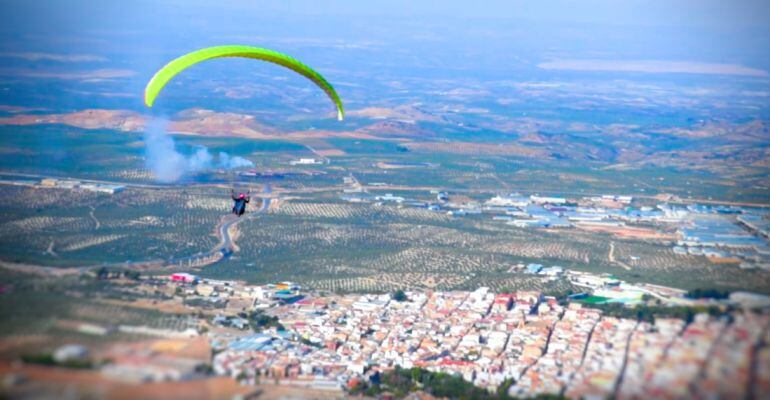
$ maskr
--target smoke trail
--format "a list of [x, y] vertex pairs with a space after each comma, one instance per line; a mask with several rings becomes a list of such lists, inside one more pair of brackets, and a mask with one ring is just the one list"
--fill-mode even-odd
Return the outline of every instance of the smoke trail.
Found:
[[253, 167], [254, 165], [251, 161], [239, 156], [231, 156], [224, 152], [219, 152], [219, 167], [225, 169], [231, 169], [247, 167]]
[[153, 120], [148, 123], [144, 136], [146, 157], [145, 161], [146, 167], [152, 171], [158, 181], [165, 182], [174, 182], [180, 179], [183, 175], [186, 169], [187, 161], [183, 155], [176, 151], [174, 140], [166, 132], [166, 121], [162, 120]]
[[166, 183], [173, 183], [188, 175], [215, 169], [231, 169], [254, 166], [252, 162], [242, 157], [236, 156], [231, 156], [225, 152], [219, 152], [216, 162], [206, 146], [196, 146], [194, 153], [188, 156], [177, 151], [174, 139], [166, 132], [167, 120], [153, 120], [148, 123], [144, 136], [146, 157], [145, 162], [147, 168], [152, 171], [158, 181]]

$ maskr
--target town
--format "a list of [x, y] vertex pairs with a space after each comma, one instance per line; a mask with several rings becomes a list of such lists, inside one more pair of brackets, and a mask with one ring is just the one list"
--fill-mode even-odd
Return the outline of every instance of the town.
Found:
[[[211, 251], [159, 263], [169, 269], [144, 270], [129, 263], [83, 268], [82, 274], [93, 274], [133, 307], [162, 310], [177, 315], [163, 324], [109, 323], [80, 320], [57, 320], [55, 328], [102, 340], [128, 336], [153, 341], [147, 346], [119, 340], [107, 350], [92, 351], [87, 342], [65, 344], [50, 355], [26, 356], [26, 364], [88, 365], [105, 379], [128, 383], [177, 381], [194, 382], [214, 375], [231, 379], [248, 388], [267, 382], [313, 390], [357, 392], [382, 385], [382, 376], [400, 369], [447, 374], [491, 393], [502, 390], [512, 397], [523, 398], [544, 394], [580, 398], [675, 398], [691, 396], [737, 398], [770, 391], [769, 296], [747, 291], [687, 290], [619, 278], [610, 273], [591, 272], [546, 257], [506, 263], [501, 272], [519, 279], [563, 283], [569, 293], [481, 287], [471, 291], [402, 284], [393, 292], [354, 294], [290, 282], [256, 285], [237, 280], [214, 279], [201, 272], [200, 265], [216, 265], [233, 254], [219, 244]], [[414, 191], [394, 191], [385, 184], [370, 184], [371, 195], [353, 176], [346, 177], [342, 198], [351, 207], [390, 209], [420, 208], [423, 213], [452, 221], [478, 220], [504, 229], [575, 230], [605, 234], [610, 238], [663, 242], [668, 252], [681, 256], [705, 258], [718, 267], [770, 271], [769, 209], [744, 206], [683, 203], [671, 198], [650, 199], [619, 195], [603, 195], [574, 198], [535, 195], [458, 195], [442, 190], [431, 191], [429, 200], [409, 197]], [[13, 179], [2, 183], [40, 188], [118, 194], [126, 187], [108, 182], [51, 178]], [[610, 239], [608, 261], [628, 272], [641, 261], [634, 253], [618, 254]], [[312, 164], [303, 158], [297, 164]]]
[[[87, 336], [106, 337], [119, 333], [159, 339], [148, 347], [135, 344], [117, 344], [99, 356], [90, 354], [84, 344], [68, 344], [52, 354], [57, 365], [95, 365], [106, 379], [128, 382], [193, 381], [203, 378], [208, 367], [216, 375], [227, 376], [247, 386], [267, 382], [332, 392], [379, 384], [380, 376], [397, 368], [450, 374], [491, 392], [503, 387], [511, 397], [529, 397], [541, 394], [553, 394], [576, 398], [613, 397], [624, 398], [688, 396], [737, 398], [770, 390], [770, 347], [766, 346], [770, 327], [770, 297], [737, 291], [725, 296], [695, 296], [686, 291], [655, 285], [626, 283], [606, 274], [596, 274], [528, 264], [522, 268], [544, 279], [566, 279], [586, 291], [561, 298], [536, 291], [496, 293], [485, 287], [472, 291], [449, 291], [410, 290], [383, 294], [331, 294], [305, 289], [291, 282], [252, 286], [238, 281], [214, 280], [183, 272], [156, 276], [100, 271], [98, 278], [125, 294], [132, 294], [138, 305], [151, 299], [153, 309], [189, 309], [192, 315], [170, 327], [115, 325], [70, 321], [60, 326]], [[660, 314], [651, 319], [627, 317], [612, 311], [630, 310], [629, 316], [638, 315], [639, 306], [666, 309], [688, 308], [687, 316]], [[602, 309], [600, 305], [613, 304], [621, 308]], [[109, 356], [109, 361], [95, 359]]]
[[[704, 256], [716, 263], [737, 263], [741, 268], [770, 270], [770, 245], [767, 241], [770, 236], [770, 208], [697, 204], [677, 204], [666, 201], [635, 207], [633, 196], [615, 195], [590, 196], [577, 199], [570, 199], [563, 197], [513, 194], [507, 195], [496, 195], [483, 202], [475, 201], [453, 202], [447, 192], [435, 190], [435, 201], [411, 199], [389, 193], [382, 195], [371, 195], [357, 185], [356, 190], [347, 190], [341, 199], [356, 203], [371, 203], [376, 206], [391, 204], [401, 207], [420, 207], [437, 212], [445, 212], [450, 216], [490, 215], [493, 220], [521, 228], [563, 229], [572, 228], [593, 232], [605, 233], [622, 238], [665, 241], [671, 243], [675, 254]], [[354, 184], [352, 180], [346, 179], [345, 184]]]

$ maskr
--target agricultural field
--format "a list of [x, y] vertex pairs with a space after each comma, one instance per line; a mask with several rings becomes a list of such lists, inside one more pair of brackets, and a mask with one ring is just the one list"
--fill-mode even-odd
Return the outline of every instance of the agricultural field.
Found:
[[[451, 217], [444, 213], [414, 207], [349, 203], [339, 200], [340, 186], [326, 186], [307, 177], [305, 181], [293, 178], [272, 186], [282, 194], [268, 212], [244, 220], [231, 231], [238, 250], [231, 256], [199, 271], [202, 275], [217, 278], [242, 279], [256, 284], [289, 279], [315, 289], [338, 292], [384, 292], [397, 288], [472, 289], [481, 285], [497, 289], [569, 291], [567, 282], [551, 281], [514, 271], [517, 264], [538, 263], [585, 271], [611, 273], [622, 279], [688, 288], [713, 286], [767, 292], [770, 284], [763, 272], [742, 270], [733, 264], [713, 264], [703, 257], [675, 255], [669, 243], [614, 238], [608, 235], [573, 229], [554, 230], [520, 229], [484, 216]], [[226, 188], [201, 184], [193, 186], [134, 186], [114, 195], [64, 189], [0, 186], [0, 249], [3, 261], [58, 267], [108, 265], [129, 267], [131, 262], [168, 261], [208, 251], [218, 245], [217, 226], [226, 218], [231, 205]], [[389, 191], [410, 198], [427, 199], [433, 196], [425, 190]], [[466, 198], [481, 201], [485, 197], [467, 192]]]
[[[725, 200], [766, 201], [767, 193], [762, 187], [740, 187], [733, 181], [706, 171], [651, 167], [622, 170], [623, 179], [618, 179], [618, 172], [613, 165], [592, 160], [563, 160], [552, 155], [529, 157], [490, 150], [469, 154], [433, 149], [437, 145], [446, 144], [462, 148], [466, 145], [449, 142], [435, 142], [436, 138], [426, 137], [424, 142], [411, 139], [362, 139], [311, 137], [299, 140], [251, 140], [243, 138], [176, 135], [174, 139], [177, 150], [183, 154], [189, 154], [204, 145], [212, 154], [223, 152], [244, 157], [254, 163], [254, 169], [262, 173], [273, 173], [277, 176], [241, 177], [232, 172], [210, 171], [186, 177], [184, 184], [199, 183], [272, 185], [290, 190], [309, 190], [340, 185], [343, 177], [352, 173], [363, 184], [379, 182], [401, 186], [442, 188], [459, 191], [491, 192], [553, 193], [582, 195], [608, 193], [620, 193], [640, 196], [670, 193], [685, 198], [721, 198]], [[64, 125], [51, 124], [36, 126], [0, 126], [0, 171], [105, 180], [129, 183], [155, 183], [153, 175], [146, 169], [144, 139], [141, 133], [101, 129], [85, 129]], [[290, 161], [302, 157], [325, 159], [325, 164], [305, 166], [290, 166]], [[498, 136], [478, 133], [469, 137], [488, 146]], [[405, 166], [400, 168], [385, 168], [388, 164]]]
[[3, 322], [3, 327], [0, 331], [0, 357], [38, 352], [71, 342], [87, 342], [94, 345], [121, 340], [139, 340], [147, 337], [137, 334], [114, 333], [108, 336], [88, 335], [78, 332], [69, 325], [76, 323], [89, 323], [111, 327], [119, 325], [144, 326], [161, 329], [181, 330], [196, 327], [195, 320], [184, 314], [165, 313], [153, 310], [109, 303], [107, 299], [125, 295], [116, 291], [113, 285], [96, 280], [93, 276], [43, 277], [0, 268], [0, 281], [5, 283], [4, 292], [0, 297], [0, 318]]
[[45, 188], [30, 188], [1, 185], [0, 191], [0, 253], [6, 261], [57, 266], [76, 266], [160, 259], [189, 255], [212, 248], [218, 241], [214, 230], [222, 216], [230, 207], [227, 197], [214, 190], [195, 193], [182, 190], [161, 190], [129, 188], [123, 192], [111, 195], [76, 190]]
[[687, 289], [710, 287], [718, 287], [729, 290], [746, 290], [766, 293], [770, 292], [770, 277], [765, 271], [757, 270], [743, 270], [733, 263], [720, 264], [710, 262], [706, 257], [687, 255], [676, 255], [669, 246], [642, 241], [626, 240], [615, 240], [615, 257], [628, 265], [631, 269], [616, 273], [620, 279], [637, 280], [655, 284], [674, 286]]
[[[495, 193], [550, 194], [569, 196], [610, 193], [650, 196], [661, 192], [706, 198], [716, 194], [724, 183], [705, 172], [655, 168], [624, 171], [624, 180], [617, 179], [617, 172], [588, 159], [578, 164], [547, 156], [536, 159], [498, 151], [488, 133], [475, 135], [471, 154], [453, 142], [417, 142], [407, 138], [374, 139], [312, 137], [295, 141], [175, 135], [176, 147], [185, 154], [204, 145], [213, 153], [225, 151], [253, 162], [254, 176], [240, 176], [235, 172], [210, 171], [190, 176], [176, 184], [159, 184], [144, 164], [143, 137], [135, 132], [83, 129], [61, 125], [0, 127], [4, 157], [0, 164], [0, 172], [104, 180], [129, 186], [125, 191], [112, 195], [84, 191], [0, 185], [0, 261], [58, 267], [112, 265], [175, 260], [215, 249], [219, 242], [217, 228], [231, 207], [228, 188], [263, 190], [277, 199], [269, 212], [246, 219], [231, 229], [237, 247], [232, 256], [198, 271], [205, 276], [247, 280], [254, 284], [289, 279], [314, 288], [331, 291], [387, 291], [398, 288], [472, 289], [482, 284], [493, 288], [570, 290], [565, 282], [546, 280], [512, 270], [517, 264], [537, 263], [587, 271], [611, 273], [624, 280], [649, 282], [686, 288], [715, 286], [769, 292], [770, 283], [764, 273], [739, 269], [733, 264], [713, 264], [703, 257], [674, 255], [669, 244], [654, 241], [626, 240], [575, 229], [557, 230], [519, 229], [483, 216], [454, 217], [418, 208], [341, 202], [343, 179], [351, 176], [364, 186], [382, 182], [386, 187], [369, 186], [372, 196], [389, 193], [423, 201], [435, 199], [432, 189], [447, 190], [454, 201], [484, 201]], [[320, 164], [291, 166], [291, 161], [304, 157], [317, 158]], [[657, 202], [650, 197], [641, 199], [653, 206]]]
[[[767, 202], [767, 192], [761, 188], [737, 187], [734, 181], [703, 171], [658, 167], [647, 167], [622, 170], [622, 180], [614, 166], [584, 159], [579, 162], [551, 157], [524, 158], [509, 154], [497, 154], [493, 151], [466, 154], [432, 150], [433, 142], [416, 142], [421, 146], [413, 146], [395, 141], [336, 139], [325, 140], [345, 154], [331, 159], [331, 166], [339, 166], [352, 172], [363, 183], [383, 182], [392, 185], [419, 187], [441, 187], [457, 191], [492, 192], [552, 193], [581, 196], [593, 194], [620, 193], [638, 196], [653, 196], [660, 193], [674, 194], [682, 198], [710, 198], [728, 200], [742, 198], [746, 201]], [[431, 164], [427, 166], [416, 165], [406, 168], [381, 168], [377, 165], [382, 162], [410, 164]]]
[[[520, 229], [483, 217], [469, 216], [458, 218], [422, 209], [387, 205], [353, 204], [320, 196], [283, 201], [280, 207], [239, 225], [239, 251], [228, 259], [203, 269], [203, 276], [261, 282], [289, 279], [316, 289], [337, 292], [382, 292], [400, 288], [425, 288], [441, 290], [464, 289], [487, 286], [497, 289], [564, 291], [571, 289], [569, 284], [560, 280], [552, 281], [515, 271], [516, 264], [538, 263], [585, 271], [611, 273], [624, 280], [655, 283], [686, 288], [718, 286], [736, 287], [763, 292], [770, 286], [761, 273], [742, 270], [733, 265], [714, 265], [704, 257], [680, 256], [672, 252], [669, 245], [653, 241], [621, 240], [602, 234], [585, 232], [573, 229], [557, 230]], [[614, 247], [614, 263], [609, 257], [611, 242]]]

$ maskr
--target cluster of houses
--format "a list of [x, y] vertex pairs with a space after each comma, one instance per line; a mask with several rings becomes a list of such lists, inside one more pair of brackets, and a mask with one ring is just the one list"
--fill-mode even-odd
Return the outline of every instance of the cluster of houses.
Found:
[[236, 281], [218, 280], [206, 278], [183, 272], [169, 274], [170, 281], [182, 285], [178, 288], [186, 296], [185, 301], [188, 305], [192, 299], [197, 306], [201, 301], [222, 306], [215, 308], [224, 308], [228, 301], [235, 299], [248, 299], [248, 308], [266, 308], [278, 303], [291, 303], [302, 299], [301, 287], [292, 282], [280, 282], [276, 284], [258, 285], [246, 285]]
[[[603, 316], [601, 311], [574, 302], [565, 306], [536, 292], [494, 293], [486, 287], [470, 292], [407, 292], [407, 301], [398, 301], [387, 295], [352, 295], [310, 298], [272, 308], [270, 314], [279, 318], [284, 329], [232, 337], [220, 335], [213, 339], [218, 352], [212, 364], [216, 372], [251, 384], [265, 378], [315, 388], [337, 388], [350, 386], [351, 382], [376, 381], [382, 372], [397, 367], [407, 368], [418, 367], [432, 371], [458, 375], [479, 386], [494, 390], [505, 381], [513, 381], [508, 394], [522, 397], [562, 393], [575, 398], [604, 398], [620, 392], [629, 397], [680, 397], [696, 386], [704, 397], [732, 394], [740, 397], [750, 391], [749, 370], [770, 368], [770, 358], [761, 358], [756, 366], [752, 364], [751, 346], [744, 346], [734, 355], [728, 349], [732, 342], [721, 344], [720, 335], [724, 334], [733, 340], [743, 334], [755, 338], [767, 333], [769, 315], [739, 312], [731, 318], [745, 322], [730, 324], [731, 319], [698, 315], [689, 329], [685, 321], [664, 319], [654, 325], [633, 320]], [[704, 365], [711, 356], [722, 370], [736, 371], [729, 377], [720, 375], [717, 369], [699, 375], [691, 366]], [[574, 279], [588, 285], [612, 285], [617, 281], [605, 276], [592, 278], [578, 274]], [[757, 388], [765, 388], [769, 383], [756, 381]], [[745, 384], [730, 385], [734, 377]], [[677, 365], [686, 366], [685, 372], [679, 371]]]
[[45, 178], [39, 182], [39, 187], [48, 188], [71, 189], [77, 189], [101, 193], [112, 194], [118, 193], [124, 190], [126, 186], [120, 185], [90, 182], [82, 182], [77, 180], [67, 179]]
[[770, 210], [751, 209], [740, 207], [714, 207], [698, 205], [691, 205], [685, 208], [674, 209], [668, 208], [666, 212], [679, 218], [680, 224], [678, 231], [679, 239], [673, 249], [677, 254], [700, 255], [715, 259], [733, 259], [741, 263], [742, 268], [755, 268], [770, 269], [770, 244], [768, 243], [767, 228], [770, 224]]
[[562, 276], [565, 272], [565, 270], [563, 267], [554, 265], [555, 266], [545, 267], [544, 265], [537, 263], [532, 263], [526, 264], [520, 263], [509, 268], [508, 272], [522, 272], [534, 275], [539, 275], [539, 276], [555, 278]]
[[[207, 338], [216, 354], [211, 365], [217, 374], [232, 376], [247, 384], [267, 379], [319, 389], [338, 389], [355, 382], [376, 380], [380, 373], [396, 367], [420, 367], [431, 371], [455, 374], [479, 386], [494, 390], [505, 381], [515, 381], [508, 391], [513, 396], [531, 396], [547, 393], [562, 393], [577, 397], [592, 396], [605, 397], [621, 391], [629, 396], [666, 396], [670, 393], [680, 393], [698, 382], [723, 382], [716, 371], [703, 374], [687, 375], [672, 383], [656, 371], [662, 368], [674, 375], [677, 367], [662, 355], [667, 347], [675, 350], [678, 364], [709, 358], [709, 346], [720, 341], [718, 335], [703, 334], [700, 329], [686, 329], [684, 320], [662, 320], [654, 325], [630, 320], [608, 317], [589, 305], [599, 303], [637, 304], [653, 297], [672, 304], [700, 304], [695, 300], [687, 300], [682, 290], [643, 284], [628, 284], [608, 274], [593, 274], [533, 263], [517, 266], [518, 270], [548, 276], [561, 276], [585, 290], [566, 304], [532, 290], [498, 294], [486, 287], [471, 291], [407, 291], [401, 302], [389, 294], [318, 296], [289, 281], [257, 286], [235, 281], [214, 280], [183, 272], [171, 274], [166, 281], [190, 298], [226, 299], [227, 307], [206, 314]], [[748, 328], [741, 328], [717, 317], [698, 316], [695, 327], [716, 327], [735, 338], [745, 334], [758, 338], [770, 325], [766, 315], [738, 311], [730, 318], [747, 321]], [[732, 356], [726, 348], [716, 355], [731, 369], [742, 371], [750, 367], [751, 349], [742, 347], [740, 355]], [[169, 379], [186, 379], [195, 364], [186, 360], [152, 371], [152, 376], [165, 376]], [[129, 376], [146, 376], [126, 363], [117, 363], [107, 372]], [[767, 299], [748, 296], [744, 302], [768, 307]], [[252, 333], [257, 317], [271, 323]], [[770, 369], [770, 357], [760, 359], [756, 367]], [[698, 335], [696, 346], [680, 335]], [[124, 331], [157, 336], [163, 332]], [[628, 353], [627, 372], [620, 367]], [[658, 376], [652, 381], [638, 376]], [[721, 392], [705, 391], [703, 396]]]
[[[629, 236], [639, 235], [677, 241], [672, 251], [680, 255], [693, 255], [734, 261], [744, 268], [757, 268], [770, 269], [770, 209], [730, 206], [711, 206], [698, 204], [678, 205], [664, 203], [654, 206], [631, 207], [634, 197], [618, 195], [603, 195], [574, 200], [552, 196], [497, 195], [484, 202], [453, 203], [445, 192], [435, 191], [437, 201], [433, 202], [413, 199], [389, 193], [382, 195], [372, 195], [364, 192], [343, 194], [343, 199], [350, 202], [374, 203], [380, 205], [391, 203], [401, 206], [420, 207], [458, 217], [470, 215], [492, 214], [492, 219], [521, 228], [575, 228], [597, 230]], [[675, 236], [666, 232], [676, 231]]]

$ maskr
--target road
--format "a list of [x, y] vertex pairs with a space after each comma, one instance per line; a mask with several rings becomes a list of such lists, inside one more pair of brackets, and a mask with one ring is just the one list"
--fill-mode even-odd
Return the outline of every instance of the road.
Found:
[[610, 242], [610, 247], [608, 255], [608, 258], [611, 263], [614, 263], [622, 267], [627, 270], [631, 270], [632, 268], [625, 263], [619, 260], [617, 260], [614, 256], [615, 246], [614, 242]]
[[171, 265], [192, 266], [199, 267], [212, 264], [230, 255], [234, 250], [234, 244], [229, 232], [230, 228], [246, 220], [251, 219], [264, 212], [268, 209], [270, 202], [270, 198], [261, 198], [261, 204], [259, 208], [247, 212], [244, 216], [238, 217], [231, 215], [223, 218], [223, 222], [218, 225], [218, 234], [220, 241], [215, 247], [208, 251], [180, 258], [173, 258], [168, 260], [167, 264]]
[[[80, 273], [102, 267], [113, 268], [145, 270], [177, 266], [200, 267], [217, 262], [230, 255], [234, 249], [234, 243], [229, 233], [229, 229], [244, 220], [250, 219], [267, 210], [270, 204], [270, 196], [272, 190], [269, 184], [265, 184], [262, 193], [268, 196], [253, 198], [260, 200], [261, 204], [259, 208], [249, 211], [242, 217], [228, 216], [218, 225], [217, 230], [220, 241], [213, 249], [188, 256], [162, 259], [108, 263], [76, 267], [57, 267], [57, 268], [5, 262], [0, 262], [3, 267], [11, 269], [19, 268], [26, 269], [37, 268], [37, 272], [43, 274]], [[74, 179], [82, 182], [121, 185], [128, 187], [144, 189], [159, 190], [173, 188], [179, 185], [160, 185], [122, 182], [102, 180], [61, 177], [54, 177], [58, 179]], [[0, 175], [39, 179], [48, 178], [50, 175], [45, 175], [21, 173], [0, 171]], [[200, 187], [219, 186], [219, 184], [211, 183], [202, 183], [200, 184], [185, 184], [184, 187]], [[101, 224], [93, 215], [93, 206], [89, 214], [95, 224], [95, 229], [99, 229]], [[49, 251], [53, 250], [49, 246]]]
[[[59, 179], [71, 179], [89, 183], [97, 183], [119, 185], [135, 188], [158, 190], [180, 187], [190, 188], [195, 187], [228, 187], [234, 184], [243, 185], [248, 185], [253, 182], [219, 182], [171, 184], [156, 184], [76, 178], [4, 171], [0, 171], [0, 176], [14, 176], [24, 178], [42, 179], [47, 177]], [[448, 189], [444, 187], [432, 186], [408, 186], [396, 185], [372, 186], [361, 184], [365, 189], [376, 190], [409, 191], [447, 191], [457, 193], [480, 194], [489, 194], [498, 193], [501, 191], [488, 188], [474, 189]], [[770, 208], [770, 204], [766, 203], [741, 202], [698, 198], [678, 198], [667, 202], [675, 204], [707, 204], [763, 208]], [[523, 194], [553, 194], [561, 196], [572, 196], [576, 198], [591, 196], [599, 196], [608, 193], [604, 192], [571, 192], [558, 190], [515, 188], [506, 189]], [[327, 187], [286, 190], [281, 193], [311, 193], [340, 191], [344, 189], [345, 185], [332, 185]], [[657, 195], [634, 193], [632, 197], [658, 200]]]
[[260, 207], [257, 209], [252, 211], [241, 217], [237, 217], [233, 216], [227, 219], [220, 227], [219, 232], [221, 240], [219, 247], [220, 251], [228, 250], [233, 251], [233, 244], [229, 232], [230, 227], [234, 226], [244, 220], [251, 219], [260, 213], [264, 212], [268, 209], [270, 202], [270, 198], [262, 198]]
[[[7, 262], [0, 260], [0, 267], [27, 273], [34, 273], [45, 276], [61, 276], [84, 273], [104, 267], [108, 268], [146, 270], [156, 270], [167, 267], [200, 267], [218, 262], [228, 256], [233, 250], [234, 243], [229, 233], [229, 229], [241, 222], [255, 217], [269, 208], [270, 198], [260, 198], [261, 202], [260, 207], [243, 215], [242, 217], [226, 216], [218, 227], [218, 234], [220, 241], [215, 247], [208, 251], [188, 256], [163, 260], [127, 261], [129, 262], [107, 263], [75, 267], [55, 267]], [[269, 194], [269, 187], [265, 191]]]
[[[171, 185], [139, 183], [106, 180], [77, 178], [62, 176], [58, 176], [35, 174], [0, 171], [0, 175], [5, 176], [10, 176], [24, 178], [41, 179], [50, 178], [62, 180], [74, 180], [86, 183], [117, 185], [128, 187], [147, 189], [166, 189], [175, 187], [177, 185]], [[197, 186], [204, 186], [204, 184], [200, 184]]]
[[164, 190], [176, 188], [181, 188], [185, 189], [194, 188], [219, 187], [230, 187], [234, 185], [248, 186], [253, 182], [247, 181], [239, 181], [201, 182], [187, 182], [163, 184], [158, 184], [112, 180], [97, 179], [50, 175], [24, 173], [4, 171], [0, 170], [0, 184], [5, 180], [1, 177], [14, 177], [41, 180], [47, 178], [62, 180], [72, 180], [84, 183], [103, 184], [122, 186], [127, 188], [131, 188], [153, 190]]

